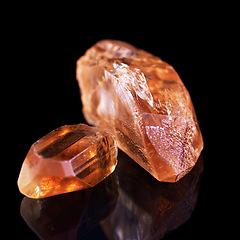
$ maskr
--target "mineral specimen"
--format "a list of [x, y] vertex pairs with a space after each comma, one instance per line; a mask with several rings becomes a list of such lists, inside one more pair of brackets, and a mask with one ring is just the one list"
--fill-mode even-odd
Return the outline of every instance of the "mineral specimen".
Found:
[[84, 124], [80, 124], [76, 125], [69, 125], [63, 126], [49, 133], [33, 144], [28, 153], [24, 162], [19, 176], [18, 183], [19, 190], [25, 195], [31, 198], [41, 198], [79, 190], [95, 186], [98, 183], [114, 171], [117, 163], [117, 149], [114, 137], [102, 130], [96, 127], [91, 127]]
[[198, 158], [203, 147], [203, 142], [202, 137], [190, 96], [187, 90], [173, 67], [147, 52], [138, 49], [124, 42], [109, 40], [104, 40], [97, 43], [86, 52], [77, 62], [77, 77], [81, 92], [81, 97], [83, 105], [83, 113], [88, 123], [95, 125], [110, 132], [115, 136], [118, 146], [159, 181], [176, 182], [193, 168]]

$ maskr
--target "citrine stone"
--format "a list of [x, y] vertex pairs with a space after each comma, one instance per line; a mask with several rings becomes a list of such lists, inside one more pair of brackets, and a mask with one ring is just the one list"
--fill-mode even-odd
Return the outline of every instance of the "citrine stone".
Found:
[[158, 180], [168, 182], [176, 182], [192, 169], [196, 162], [200, 154], [203, 147], [203, 142], [202, 137], [190, 96], [179, 76], [172, 66], [163, 61], [158, 57], [123, 42], [111, 40], [102, 40], [86, 51], [85, 55], [80, 58], [77, 63], [77, 78], [80, 87], [83, 106], [83, 113], [88, 123], [102, 128], [112, 133], [115, 137], [120, 148]]
[[23, 163], [18, 180], [18, 186], [21, 193], [31, 198], [41, 198], [60, 194], [84, 189], [92, 187], [96, 185], [114, 171], [117, 163], [117, 149], [116, 142], [113, 136], [106, 132], [96, 127], [91, 127], [84, 124], [80, 124], [76, 125], [66, 125], [54, 130], [43, 137], [32, 145]]

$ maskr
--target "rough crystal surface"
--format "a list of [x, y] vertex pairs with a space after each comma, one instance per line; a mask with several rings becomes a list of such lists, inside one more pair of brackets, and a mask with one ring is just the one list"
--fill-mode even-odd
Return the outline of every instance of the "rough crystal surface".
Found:
[[32, 198], [40, 198], [80, 190], [94, 186], [113, 172], [117, 163], [117, 149], [114, 137], [102, 130], [96, 127], [91, 127], [84, 124], [79, 124], [77, 125], [69, 125], [63, 126], [51, 132], [43, 137], [32, 145], [26, 157], [21, 170], [18, 181], [19, 190], [25, 195]]
[[203, 147], [203, 141], [191, 99], [188, 92], [180, 78], [172, 66], [153, 55], [123, 42], [110, 40], [104, 40], [97, 43], [86, 52], [77, 62], [77, 77], [81, 92], [81, 97], [83, 105], [83, 113], [88, 123], [95, 125], [110, 132], [115, 135], [118, 146], [159, 181], [174, 182], [178, 180], [191, 170], [198, 158]]

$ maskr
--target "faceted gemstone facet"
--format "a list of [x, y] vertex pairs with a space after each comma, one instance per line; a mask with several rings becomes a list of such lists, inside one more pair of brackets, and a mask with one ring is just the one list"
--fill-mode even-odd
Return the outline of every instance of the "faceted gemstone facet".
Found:
[[32, 198], [40, 198], [80, 190], [94, 186], [105, 178], [114, 171], [117, 163], [117, 149], [114, 137], [106, 132], [96, 127], [91, 127], [84, 124], [80, 124], [76, 125], [69, 125], [63, 126], [51, 132], [43, 137], [32, 145], [26, 157], [21, 170], [18, 181], [19, 190], [25, 195]]
[[110, 132], [115, 136], [118, 146], [159, 181], [173, 182], [177, 181], [192, 169], [196, 162], [203, 147], [203, 141], [191, 99], [187, 90], [173, 67], [147, 52], [138, 49], [124, 42], [109, 40], [104, 40], [97, 43], [86, 52], [77, 62], [77, 77], [81, 92], [81, 97], [83, 105], [83, 112], [86, 119], [89, 123], [97, 126]]

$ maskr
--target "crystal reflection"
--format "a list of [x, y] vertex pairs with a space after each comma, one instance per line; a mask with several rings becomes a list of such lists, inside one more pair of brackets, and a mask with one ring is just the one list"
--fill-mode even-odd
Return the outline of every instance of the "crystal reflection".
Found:
[[32, 199], [25, 197], [22, 201], [20, 211], [23, 218], [32, 230], [37, 234], [40, 239], [79, 239], [83, 236], [102, 220], [111, 213], [116, 205], [118, 196], [118, 188], [116, 174], [112, 174], [93, 188], [84, 190], [51, 197], [43, 199]]
[[101, 225], [109, 240], [124, 240], [129, 239], [140, 240], [144, 239], [153, 240], [157, 240], [161, 239], [169, 232], [175, 229], [187, 221], [191, 215], [195, 207], [197, 200], [200, 178], [201, 174], [203, 171], [203, 158], [201, 155], [193, 170], [176, 183], [161, 183], [156, 180], [149, 174], [139, 166], [125, 154], [120, 151], [118, 159], [119, 161], [116, 171], [119, 178], [119, 194], [117, 206], [111, 215], [103, 221]]

